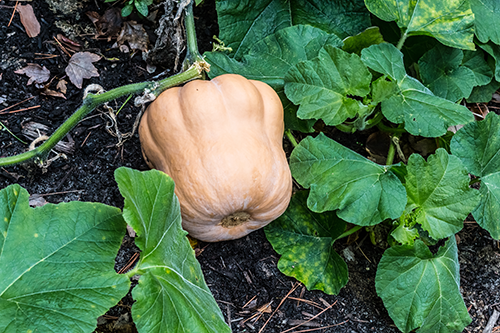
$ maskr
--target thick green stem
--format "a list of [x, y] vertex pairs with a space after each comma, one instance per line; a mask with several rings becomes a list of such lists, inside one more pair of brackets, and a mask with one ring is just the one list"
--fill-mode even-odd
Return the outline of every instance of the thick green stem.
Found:
[[206, 67], [204, 63], [196, 63], [186, 71], [157, 82], [149, 82], [137, 83], [119, 87], [99, 95], [90, 94], [84, 99], [80, 108], [76, 111], [41, 145], [33, 150], [17, 155], [8, 157], [0, 158], [0, 166], [7, 166], [25, 162], [30, 160], [35, 159], [39, 162], [46, 159], [51, 149], [71, 131], [83, 118], [100, 105], [125, 95], [140, 93], [148, 89], [154, 96], [158, 96], [161, 92], [169, 88], [191, 80], [196, 78], [200, 78], [202, 72]]
[[386, 161], [386, 165], [392, 165], [394, 160], [395, 154], [395, 145], [391, 138], [390, 144], [388, 152]]
[[344, 233], [337, 237], [337, 239], [340, 239], [348, 236], [356, 232], [363, 227], [361, 226], [354, 226], [354, 227], [344, 232]]
[[185, 9], [185, 15], [184, 20], [186, 35], [187, 44], [187, 48], [186, 57], [184, 61], [184, 66], [189, 66], [198, 61], [203, 61], [203, 57], [199, 53], [197, 42], [193, 10], [193, 1], [191, 1]]
[[366, 121], [365, 131], [366, 130], [378, 125], [384, 118], [383, 114], [380, 111], [376, 113], [374, 117]]
[[405, 31], [405, 33], [401, 36], [401, 37], [399, 41], [398, 42], [397, 46], [396, 46], [398, 50], [401, 50], [404, 44], [404, 43], [408, 36]]
[[407, 131], [403, 128], [397, 128], [389, 127], [385, 125], [381, 122], [380, 121], [377, 125], [377, 126], [381, 131], [391, 133], [401, 134], [406, 132]]
[[290, 128], [289, 130], [288, 128], [285, 132], [285, 134], [293, 146], [293, 147], [297, 147], [298, 145], [297, 141], [296, 140], [291, 132]]
[[352, 134], [353, 132], [354, 126], [343, 123], [335, 126], [335, 127], [341, 131], [345, 133], [347, 133]]

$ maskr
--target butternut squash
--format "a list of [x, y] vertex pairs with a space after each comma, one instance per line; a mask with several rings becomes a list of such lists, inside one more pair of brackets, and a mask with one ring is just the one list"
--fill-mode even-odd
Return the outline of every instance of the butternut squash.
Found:
[[226, 74], [209, 81], [199, 80], [192, 81], [183, 86], [168, 89], [149, 105], [140, 123], [139, 132], [143, 155], [149, 166], [165, 172], [176, 182], [175, 192], [180, 202], [183, 228], [194, 238], [211, 242], [240, 238], [257, 229], [263, 227], [278, 217], [286, 210], [291, 196], [292, 180], [290, 171], [282, 145], [284, 126], [282, 105], [276, 92], [266, 84], [259, 81], [248, 80], [240, 75]]

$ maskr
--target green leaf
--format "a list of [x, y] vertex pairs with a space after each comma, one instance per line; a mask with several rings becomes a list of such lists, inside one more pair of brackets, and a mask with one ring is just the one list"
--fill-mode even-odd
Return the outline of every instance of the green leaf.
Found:
[[129, 16], [132, 12], [134, 7], [133, 4], [130, 3], [128, 4], [122, 8], [121, 15], [124, 17]]
[[385, 43], [374, 45], [362, 50], [361, 55], [361, 59], [365, 65], [377, 72], [387, 75], [394, 81], [402, 81], [407, 76], [403, 61], [403, 54], [391, 44]]
[[291, 20], [289, 7], [289, 3], [281, 0], [255, 0], [250, 3], [246, 0], [221, 0], [216, 2], [216, 8], [218, 16], [218, 22], [220, 33], [219, 38], [224, 41], [227, 47], [232, 48], [231, 57], [240, 60], [249, 50], [254, 44], [266, 37], [284, 28], [291, 26]]
[[[328, 125], [337, 125], [343, 123], [346, 119], [355, 117], [359, 113], [368, 108], [360, 102], [347, 96], [354, 96], [365, 97], [370, 91], [370, 84], [372, 76], [356, 54], [349, 54], [331, 45], [326, 45], [319, 53], [318, 57], [312, 60], [298, 63], [288, 71], [285, 77], [285, 94], [295, 104], [300, 104], [297, 114], [300, 119], [321, 119]], [[347, 73], [357, 73], [351, 76]]]
[[146, 1], [139, 0], [135, 0], [135, 2], [134, 3], [136, 8], [140, 14], [146, 17], [147, 15], [148, 17], [148, 5]]
[[386, 100], [395, 95], [400, 91], [396, 82], [387, 80], [388, 79], [384, 76], [376, 80], [372, 84], [372, 103], [377, 104]]
[[242, 60], [252, 47], [266, 37], [293, 25], [307, 25], [316, 27], [328, 33], [335, 34], [341, 38], [357, 34], [370, 26], [370, 16], [362, 0], [311, 0], [307, 1], [295, 0], [284, 1], [280, 0], [258, 0], [254, 1], [242, 0], [223, 0], [215, 2], [218, 15], [218, 22], [221, 40], [234, 51], [228, 55], [236, 60]]
[[492, 237], [496, 239], [500, 239], [500, 131], [500, 117], [491, 111], [484, 120], [468, 124], [458, 131], [453, 138], [451, 142], [451, 151], [455, 155], [463, 162], [469, 173], [481, 178], [481, 184], [479, 192], [481, 193], [481, 201], [472, 214], [480, 226], [489, 231]]
[[222, 53], [217, 52], [205, 53], [206, 59], [211, 65], [210, 78], [227, 73], [234, 73], [242, 75], [249, 79], [260, 80], [272, 86], [280, 97], [284, 106], [286, 127], [293, 130], [300, 130], [304, 132], [310, 132], [314, 122], [301, 120], [296, 117], [297, 107], [286, 98], [284, 91], [284, 77], [289, 68], [299, 62], [316, 57], [324, 45], [328, 44], [341, 46], [342, 42], [339, 38], [333, 35], [329, 35], [321, 30], [310, 26], [298, 25], [281, 30], [256, 43], [243, 58], [241, 63]]
[[356, 35], [345, 38], [343, 41], [344, 44], [342, 48], [345, 51], [349, 53], [355, 53], [360, 56], [361, 50], [368, 47], [372, 45], [383, 43], [384, 41], [383, 37], [378, 27], [369, 27], [364, 31]]
[[485, 43], [479, 43], [478, 41], [477, 45], [489, 54], [495, 61], [495, 68], [494, 73], [496, 81], [500, 81], [500, 46], [495, 44], [490, 41], [491, 42]]
[[392, 231], [391, 236], [398, 242], [404, 245], [412, 245], [414, 244], [414, 240], [419, 237], [418, 229], [411, 227], [406, 226], [403, 222], [403, 224], [400, 224], [397, 228]]
[[293, 25], [302, 24], [312, 25], [327, 32], [332, 33], [342, 38], [355, 35], [359, 33], [370, 26], [370, 14], [366, 8], [363, 0], [310, 0], [306, 1], [298, 0], [290, 0], [290, 5]]
[[437, 240], [451, 236], [463, 228], [463, 222], [469, 213], [477, 206], [479, 199], [479, 193], [469, 187], [469, 179], [467, 171], [457, 156], [449, 155], [445, 149], [439, 147], [434, 154], [429, 156], [427, 163], [422, 156], [417, 154], [412, 154], [408, 160], [406, 182], [406, 189], [408, 197], [408, 202], [405, 211], [415, 215], [417, 223], [421, 225], [423, 229], [427, 231], [431, 237]]
[[174, 193], [174, 181], [162, 172], [155, 170], [142, 172], [122, 167], [115, 171], [115, 177], [121, 193], [125, 199], [123, 216], [137, 233], [136, 244], [141, 250], [141, 258], [136, 268], [141, 274], [139, 285], [134, 288], [133, 297], [137, 300], [132, 309], [133, 319], [139, 331], [151, 333], [158, 332], [230, 332], [229, 328], [224, 322], [222, 314], [205, 282], [201, 269], [182, 227], [179, 203]]
[[496, 44], [500, 44], [500, 26], [497, 24], [500, 20], [500, 7], [497, 0], [470, 0], [470, 6], [476, 18], [475, 22], [475, 34], [482, 43], [486, 43], [489, 40]]
[[344, 232], [346, 224], [343, 220], [339, 219], [334, 212], [319, 214], [311, 212], [306, 206], [307, 196], [307, 191], [301, 191], [292, 196], [290, 204], [284, 214], [265, 228], [266, 237], [272, 245], [276, 252], [282, 255], [278, 263], [279, 270], [284, 274], [295, 278], [304, 284], [308, 290], [320, 290], [328, 294], [338, 294], [341, 288], [347, 284], [348, 280], [347, 266], [343, 259], [333, 250], [332, 246], [336, 239]]
[[437, 46], [425, 53], [418, 62], [422, 81], [435, 95], [455, 102], [470, 95], [474, 86], [477, 85], [474, 72], [469, 68], [465, 66], [461, 66], [464, 56], [463, 51], [455, 48], [451, 48], [438, 44]]
[[69, 332], [93, 332], [96, 326], [96, 319], [128, 293], [130, 282], [126, 276], [116, 274], [114, 270], [115, 257], [120, 245], [126, 227], [119, 209], [96, 203], [72, 202], [55, 205], [50, 204], [37, 208], [30, 208], [28, 201], [29, 193], [18, 185], [11, 185], [0, 191], [0, 313], [0, 332], [60, 332], [62, 328]]
[[500, 83], [493, 79], [490, 83], [484, 86], [478, 86], [474, 88], [471, 94], [467, 100], [468, 103], [487, 103], [491, 101], [492, 97], [492, 96], [500, 87]]
[[396, 176], [387, 167], [378, 165], [320, 133], [316, 138], [308, 137], [301, 141], [293, 151], [290, 158], [290, 168], [295, 179], [305, 188], [312, 188], [308, 200], [308, 206], [312, 211], [320, 213], [329, 210], [338, 210], [337, 215], [345, 221], [363, 226], [374, 225], [388, 218], [394, 219], [400, 216], [404, 209], [406, 202], [406, 195], [404, 187]]
[[461, 124], [465, 124], [474, 120], [472, 113], [465, 107], [454, 103], [448, 100], [433, 95], [432, 92], [417, 80], [407, 75], [404, 69], [402, 57], [402, 53], [390, 44], [378, 44], [362, 50], [362, 54], [361, 59], [367, 66], [376, 71], [389, 76], [392, 79], [397, 82], [399, 89], [399, 93], [382, 102], [381, 106], [382, 112], [387, 119], [394, 123], [404, 123], [405, 128], [410, 134], [428, 137], [438, 137], [445, 134], [449, 126]]
[[364, 0], [368, 10], [383, 20], [388, 21], [395, 21], [398, 25], [408, 36], [415, 35], [429, 35], [437, 39], [445, 45], [457, 48], [474, 50], [473, 36], [474, 16], [467, 0], [422, 0], [418, 1], [412, 0]]
[[461, 332], [471, 321], [460, 293], [460, 284], [459, 265], [455, 238], [451, 237], [435, 256], [421, 240], [416, 240], [413, 246], [404, 245], [392, 247], [386, 250], [378, 266], [376, 278], [376, 289], [391, 317], [398, 328], [406, 333], [420, 327], [419, 332]]
[[479, 49], [475, 51], [464, 51], [464, 57], [462, 61], [462, 65], [472, 70], [475, 76], [476, 85], [481, 86], [489, 84], [492, 80], [493, 74], [492, 68], [489, 66], [484, 57], [484, 52]]

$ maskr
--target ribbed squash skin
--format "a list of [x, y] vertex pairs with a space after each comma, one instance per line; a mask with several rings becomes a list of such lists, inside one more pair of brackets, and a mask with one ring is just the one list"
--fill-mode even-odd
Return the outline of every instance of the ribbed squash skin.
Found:
[[176, 185], [175, 192], [178, 196], [181, 208], [183, 228], [197, 239], [212, 242], [240, 238], [255, 230], [263, 227], [278, 217], [286, 210], [291, 196], [292, 180], [290, 170], [282, 147], [283, 127], [283, 108], [278, 96], [273, 89], [264, 83], [247, 79], [239, 75], [225, 74], [210, 81], [198, 80], [192, 81], [183, 86], [166, 90], [148, 107], [140, 123], [139, 132], [143, 154], [149, 166], [162, 171], [172, 177]]

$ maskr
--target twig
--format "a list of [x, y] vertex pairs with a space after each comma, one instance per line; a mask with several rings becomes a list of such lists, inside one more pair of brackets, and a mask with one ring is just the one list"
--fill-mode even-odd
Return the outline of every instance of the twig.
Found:
[[334, 306], [337, 302], [336, 300], [335, 302], [328, 307], [323, 310], [317, 314], [313, 317], [306, 321], [302, 323], [287, 330], [281, 332], [281, 333], [285, 333], [295, 329], [296, 328], [305, 324], [316, 318], [326, 311]]
[[331, 327], [339, 326], [348, 322], [350, 320], [346, 320], [340, 323], [327, 326], [316, 328], [309, 329], [298, 331], [290, 332], [293, 333], [298, 333], [311, 332], [316, 330], [320, 330], [328, 328], [333, 328]]
[[66, 54], [71, 58], [72, 55], [68, 52], [64, 46], [60, 43], [58, 39], [55, 36], [53, 37], [57, 44], [61, 47], [62, 51]]
[[488, 322], [485, 328], [482, 333], [492, 333], [494, 326], [498, 319], [500, 315], [500, 312], [499, 312], [495, 309], [493, 312], [492, 316], [490, 317]]
[[140, 253], [139, 252], [135, 252], [126, 265], [119, 270], [118, 273], [118, 274], [122, 274], [126, 272], [136, 261], [136, 260], [140, 255]]
[[9, 27], [12, 22], [14, 15], [17, 9], [18, 3], [18, 1], [16, 1], [16, 3], [14, 7], [14, 9], [12, 13], [11, 17], [9, 21], [8, 26]]
[[26, 99], [15, 104], [1, 110], [0, 109], [0, 114], [5, 113], [7, 113], [4, 111], [6, 111], [11, 108], [12, 108], [29, 100], [35, 97], [36, 96], [31, 96], [33, 97], [30, 97]]
[[301, 283], [295, 283], [293, 287], [281, 301], [274, 311], [265, 323], [258, 333], [262, 333], [264, 329], [270, 320], [278, 310], [283, 303], [289, 296], [294, 291], [295, 291], [300, 284]]
[[293, 297], [289, 297], [289, 299], [298, 301], [299, 302], [303, 302], [315, 307], [319, 308], [321, 310], [325, 309], [322, 307], [317, 303], [313, 301], [305, 299]]
[[35, 105], [37, 106], [32, 106], [25, 108], [20, 109], [7, 112], [1, 113], [0, 114], [11, 114], [15, 113], [29, 110], [34, 109], [41, 107], [40, 105]]

